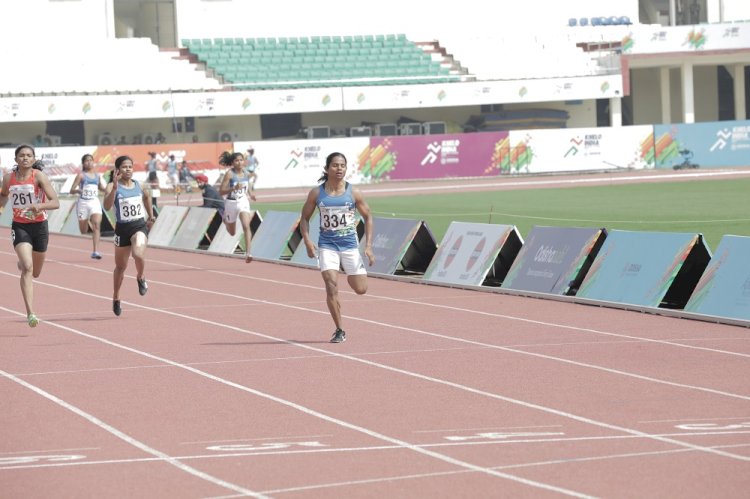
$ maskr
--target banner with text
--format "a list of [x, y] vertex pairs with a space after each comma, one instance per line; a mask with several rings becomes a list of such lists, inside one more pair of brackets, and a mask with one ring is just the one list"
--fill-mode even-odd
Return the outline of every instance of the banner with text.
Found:
[[488, 132], [482, 133], [415, 136], [373, 137], [358, 155], [359, 173], [363, 178], [373, 180], [433, 179], [456, 177], [478, 177], [499, 175], [501, 156], [500, 147], [509, 132]]
[[686, 311], [709, 315], [746, 320], [750, 320], [750, 261], [748, 257], [750, 253], [750, 237], [725, 235], [721, 240], [719, 245], [694, 290], [685, 308]]
[[[424, 281], [481, 286], [489, 274], [495, 267], [496, 260], [503, 247], [512, 235], [517, 235], [516, 226], [475, 223], [457, 222], [453, 221], [450, 225], [440, 244], [437, 251], [424, 275]], [[517, 253], [507, 257], [507, 262], [512, 262]]]
[[531, 230], [502, 284], [502, 288], [564, 295], [571, 294], [576, 291], [606, 234], [603, 228], [543, 227], [535, 226]]
[[620, 303], [655, 307], [659, 307], [685, 262], [695, 246], [703, 241], [700, 235], [690, 233], [638, 232], [611, 230], [576, 294], [579, 297]]
[[649, 125], [624, 127], [564, 129], [520, 130], [510, 132], [508, 143], [500, 149], [509, 157], [503, 157], [501, 162], [503, 174], [536, 173], [602, 170], [622, 170], [654, 168], [653, 143], [653, 127]]
[[750, 121], [725, 121], [689, 124], [657, 125], [654, 128], [656, 163], [656, 167], [677, 169], [686, 168], [741, 167], [750, 166]]

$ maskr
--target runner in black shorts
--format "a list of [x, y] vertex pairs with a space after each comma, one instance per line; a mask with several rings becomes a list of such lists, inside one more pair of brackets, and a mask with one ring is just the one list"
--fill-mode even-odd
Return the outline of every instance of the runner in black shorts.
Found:
[[47, 217], [47, 210], [57, 209], [59, 205], [57, 195], [48, 178], [42, 171], [42, 163], [36, 161], [34, 148], [29, 145], [20, 145], [15, 151], [16, 169], [4, 176], [0, 193], [0, 206], [4, 206], [10, 197], [13, 214], [11, 233], [14, 249], [18, 258], [18, 268], [20, 272], [21, 289], [27, 316], [27, 322], [30, 327], [35, 327], [40, 323], [33, 310], [33, 279], [40, 276], [45, 260], [49, 237]]

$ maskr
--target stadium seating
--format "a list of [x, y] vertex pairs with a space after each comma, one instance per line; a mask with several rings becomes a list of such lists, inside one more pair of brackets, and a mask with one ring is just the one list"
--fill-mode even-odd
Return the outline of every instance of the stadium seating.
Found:
[[291, 88], [338, 86], [380, 85], [458, 81], [460, 77], [441, 64], [439, 54], [434, 58], [402, 35], [388, 35], [319, 36], [303, 37], [187, 39], [181, 43], [185, 47], [226, 83], [238, 89]]
[[33, 71], [8, 71], [0, 81], [0, 94], [83, 94], [212, 90], [221, 88], [220, 82], [207, 76], [186, 58], [179, 58], [179, 51], [162, 51], [147, 38], [120, 38], [103, 40], [93, 44], [60, 40], [51, 43], [47, 40], [37, 45], [31, 44], [25, 45], [23, 51], [4, 51], [2, 59], [6, 68], [25, 67], [31, 64]]

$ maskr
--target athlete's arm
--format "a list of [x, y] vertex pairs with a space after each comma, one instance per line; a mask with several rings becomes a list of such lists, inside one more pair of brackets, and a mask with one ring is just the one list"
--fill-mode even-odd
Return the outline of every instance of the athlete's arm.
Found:
[[300, 231], [307, 250], [308, 257], [313, 258], [315, 257], [315, 245], [311, 240], [309, 236], [309, 221], [316, 207], [319, 193], [319, 188], [313, 188], [309, 193], [301, 211], [300, 226]]
[[42, 172], [38, 172], [36, 175], [36, 181], [39, 187], [42, 189], [46, 196], [46, 202], [32, 205], [32, 209], [36, 212], [43, 210], [51, 210], [59, 208], [60, 204], [57, 194], [47, 176], [47, 175]]
[[0, 190], [0, 209], [4, 207], [7, 202], [9, 195], [9, 185], [11, 173], [8, 173], [3, 176], [2, 183], [2, 187]]
[[112, 182], [106, 186], [105, 196], [103, 202], [103, 206], [105, 210], [109, 210], [113, 207], [117, 189], [116, 188], [120, 178], [120, 174], [118, 169], [113, 170]]
[[70, 190], [70, 194], [77, 194], [81, 192], [80, 184], [82, 179], [82, 173], [78, 173], [75, 178], [72, 185]]
[[365, 250], [365, 256], [367, 256], [370, 267], [375, 263], [375, 257], [372, 248], [373, 236], [373, 221], [370, 209], [361, 192], [358, 188], [353, 188], [352, 192], [355, 202], [355, 207], [362, 217], [365, 224], [365, 231], [364, 235], [366, 243]]

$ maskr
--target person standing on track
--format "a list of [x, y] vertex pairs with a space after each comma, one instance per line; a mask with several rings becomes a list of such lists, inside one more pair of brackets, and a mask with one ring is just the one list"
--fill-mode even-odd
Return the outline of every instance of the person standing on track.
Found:
[[115, 247], [115, 268], [113, 274], [113, 282], [114, 286], [112, 310], [118, 317], [121, 313], [120, 290], [131, 253], [136, 266], [138, 290], [141, 296], [146, 294], [148, 287], [144, 274], [145, 270], [145, 255], [148, 233], [155, 220], [150, 197], [132, 177], [133, 173], [133, 160], [128, 156], [121, 156], [116, 159], [112, 183], [107, 185], [104, 200], [104, 208], [108, 210], [114, 206], [116, 221], [114, 241]]
[[90, 258], [100, 260], [102, 256], [98, 249], [101, 228], [102, 214], [102, 207], [98, 192], [105, 191], [106, 185], [102, 176], [94, 171], [94, 160], [92, 154], [85, 154], [82, 158], [82, 170], [75, 178], [70, 193], [80, 195], [76, 205], [76, 210], [81, 234], [87, 234], [90, 226], [92, 231], [93, 251]]
[[[317, 248], [319, 264], [326, 290], [327, 305], [336, 328], [330, 342], [339, 343], [346, 340], [346, 334], [342, 327], [342, 320], [340, 302], [338, 296], [338, 277], [340, 267], [346, 273], [349, 286], [360, 296], [367, 292], [367, 273], [358, 247], [356, 210], [365, 222], [365, 254], [371, 267], [375, 263], [375, 258], [372, 247], [373, 221], [369, 207], [360, 191], [345, 180], [347, 169], [347, 161], [343, 153], [333, 152], [327, 158], [323, 175], [319, 179], [320, 185], [310, 190], [301, 212], [300, 229], [309, 258], [314, 258]], [[320, 233], [317, 246], [311, 241], [309, 233], [309, 221], [317, 206], [320, 217]]]
[[11, 237], [18, 260], [17, 267], [21, 273], [20, 285], [27, 315], [27, 322], [30, 327], [35, 327], [40, 323], [33, 310], [33, 278], [39, 277], [45, 260], [49, 237], [47, 211], [59, 208], [59, 201], [57, 195], [48, 178], [42, 171], [42, 161], [36, 161], [34, 148], [29, 145], [20, 145], [15, 151], [16, 168], [4, 176], [0, 193], [0, 206], [5, 206], [9, 197], [11, 198], [13, 217], [11, 228]]
[[250, 225], [252, 212], [249, 202], [257, 200], [250, 190], [250, 178], [244, 167], [245, 159], [242, 153], [237, 152], [233, 153], [226, 151], [219, 157], [219, 164], [228, 167], [223, 177], [219, 191], [225, 197], [223, 221], [230, 235], [234, 235], [236, 231], [236, 222], [239, 217], [243, 229], [246, 253], [245, 258], [246, 263], [250, 263], [252, 259], [250, 250], [252, 237]]

